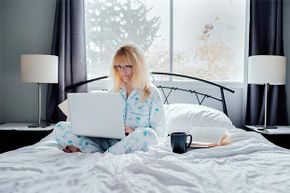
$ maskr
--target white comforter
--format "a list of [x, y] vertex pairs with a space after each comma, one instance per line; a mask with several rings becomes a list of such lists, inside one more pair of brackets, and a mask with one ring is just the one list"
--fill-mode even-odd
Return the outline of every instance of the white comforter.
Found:
[[189, 192], [256, 192], [267, 192], [271, 193], [278, 192], [290, 193], [290, 151], [273, 145], [257, 134], [243, 131], [239, 129], [230, 130], [233, 143], [229, 146], [206, 149], [194, 149], [182, 155], [171, 153], [168, 141], [159, 146], [152, 147], [149, 152], [136, 152], [132, 154], [117, 156], [110, 154], [83, 154], [79, 153], [67, 154], [57, 149], [56, 143], [51, 135], [35, 145], [9, 152], [0, 155], [0, 193], [21, 192], [125, 192], [170, 192], [174, 193]]

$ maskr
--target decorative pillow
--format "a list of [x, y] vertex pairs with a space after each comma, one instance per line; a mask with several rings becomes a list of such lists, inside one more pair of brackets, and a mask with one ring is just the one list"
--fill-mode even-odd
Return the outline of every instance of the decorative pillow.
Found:
[[185, 131], [185, 132], [189, 131], [194, 127], [217, 127], [230, 128], [234, 128], [234, 127], [230, 119], [222, 112], [212, 108], [200, 105], [190, 104], [170, 104], [168, 105], [164, 105], [167, 129], [169, 133], [176, 131]]
[[59, 104], [58, 106], [62, 112], [66, 115], [67, 119], [65, 120], [68, 121], [70, 120], [69, 112], [68, 101], [66, 98], [66, 100]]

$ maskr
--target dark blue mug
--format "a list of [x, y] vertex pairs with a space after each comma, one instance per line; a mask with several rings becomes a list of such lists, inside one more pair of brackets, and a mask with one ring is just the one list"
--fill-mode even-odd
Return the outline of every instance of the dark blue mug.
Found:
[[[184, 132], [174, 132], [170, 134], [171, 144], [172, 150], [174, 153], [178, 153], [181, 154], [186, 152], [188, 147], [191, 145], [192, 141], [192, 135], [188, 134], [187, 134]], [[187, 140], [188, 136], [190, 139], [188, 143], [187, 144]]]

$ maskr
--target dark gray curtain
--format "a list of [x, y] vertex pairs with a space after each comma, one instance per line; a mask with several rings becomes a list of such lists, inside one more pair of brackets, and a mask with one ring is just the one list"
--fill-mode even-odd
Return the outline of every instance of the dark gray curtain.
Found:
[[[250, 0], [250, 17], [249, 50], [249, 56], [256, 55], [277, 55], [284, 56], [283, 37], [283, 0]], [[271, 85], [268, 91], [267, 120], [267, 125], [287, 125], [288, 123], [286, 104], [286, 98], [285, 85]], [[247, 102], [246, 119], [246, 125], [263, 125], [264, 121], [264, 112], [265, 108], [264, 101], [264, 86], [258, 85], [248, 84]]]
[[[66, 99], [67, 95], [65, 88], [79, 82], [87, 80], [86, 60], [85, 37], [85, 29], [84, 0], [56, 0], [56, 6], [55, 17], [53, 35], [51, 51], [51, 54], [59, 56], [59, 76], [58, 74], [59, 84], [52, 84], [48, 86], [46, 110], [46, 117], [48, 122], [55, 122], [66, 119], [65, 117], [58, 108], [57, 105]], [[86, 92], [87, 90], [86, 84], [69, 92]]]

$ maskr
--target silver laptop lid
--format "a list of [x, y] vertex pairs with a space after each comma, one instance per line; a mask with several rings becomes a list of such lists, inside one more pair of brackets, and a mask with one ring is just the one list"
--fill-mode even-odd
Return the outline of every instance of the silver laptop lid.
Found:
[[73, 132], [77, 135], [96, 137], [113, 138], [120, 139], [125, 137], [123, 117], [122, 114], [122, 99], [120, 93], [104, 92], [96, 92], [92, 93], [68, 93], [68, 99], [71, 123]]

